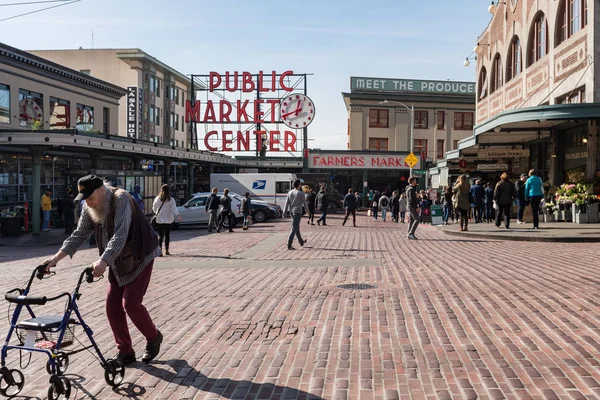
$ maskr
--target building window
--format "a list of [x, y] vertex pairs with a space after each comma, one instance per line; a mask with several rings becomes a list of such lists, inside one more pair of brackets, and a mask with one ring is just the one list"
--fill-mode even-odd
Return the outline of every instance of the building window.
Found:
[[184, 106], [185, 106], [185, 92], [183, 89], [181, 92], [181, 105]]
[[0, 123], [10, 124], [11, 120], [10, 109], [10, 87], [4, 84], [0, 84]]
[[155, 115], [155, 121], [154, 121], [156, 125], [160, 125], [161, 117], [161, 109], [157, 107], [156, 106]]
[[154, 105], [150, 105], [149, 108], [149, 115], [148, 120], [153, 123], [156, 123], [156, 119], [155, 114], [156, 111]]
[[444, 141], [443, 139], [439, 139], [437, 140], [437, 144], [436, 155], [437, 159], [443, 159], [444, 157]]
[[110, 133], [110, 109], [105, 107], [103, 109], [103, 133], [108, 134]]
[[388, 139], [386, 138], [369, 138], [369, 150], [374, 151], [388, 151]]
[[438, 111], [437, 114], [437, 129], [442, 130], [444, 129], [445, 123], [445, 112], [443, 111]]
[[70, 114], [70, 102], [67, 100], [59, 99], [54, 97], [50, 97], [50, 118], [49, 122], [50, 126], [50, 129], [66, 129], [71, 127]]
[[175, 114], [175, 130], [179, 130], [179, 114]]
[[473, 130], [473, 112], [454, 112], [454, 130]]
[[459, 140], [454, 140], [453, 143], [453, 150], [458, 150], [458, 146]]
[[414, 142], [413, 150], [413, 154], [417, 154], [417, 158], [420, 154], [425, 153], [426, 158], [427, 157], [428, 149], [428, 140], [426, 139], [415, 139]]
[[509, 47], [509, 50], [507, 64], [507, 73], [506, 80], [507, 82], [521, 73], [521, 52], [520, 39], [516, 36], [514, 36]]
[[161, 91], [161, 87], [165, 86], [161, 84], [161, 79], [160, 81], [157, 77], [155, 80], [155, 92], [157, 97], [160, 97]]
[[19, 89], [19, 120], [21, 126], [43, 125], [44, 121], [43, 110], [43, 96], [42, 94], [22, 89]]
[[175, 113], [171, 111], [169, 121], [169, 126], [170, 128], [174, 128], [175, 126]]
[[179, 99], [180, 95], [179, 97], [180, 90], [181, 89], [177, 88], [175, 90], [175, 102], [178, 106], [179, 104]]
[[503, 83], [503, 72], [502, 63], [501, 59], [500, 54], [496, 54], [493, 61], [492, 66], [492, 72], [490, 86], [490, 94], [502, 87]]
[[478, 86], [479, 89], [478, 94], [479, 92], [478, 100], [482, 100], [487, 97], [487, 71], [485, 67], [482, 67], [482, 68], [479, 75]]
[[527, 66], [530, 66], [546, 55], [548, 50], [548, 35], [547, 24], [545, 16], [542, 12], [539, 12], [533, 23], [530, 31], [528, 47], [528, 61]]
[[585, 99], [586, 95], [585, 87], [583, 87], [575, 90], [565, 96], [558, 98], [556, 101], [557, 104], [574, 104], [585, 103], [586, 97]]
[[556, 41], [557, 46], [564, 41], [585, 27], [588, 23], [587, 12], [587, 0], [561, 0], [559, 4], [558, 11]]
[[428, 129], [428, 111], [426, 110], [415, 110], [414, 113], [414, 128], [421, 129]]
[[154, 75], [150, 75], [149, 78], [149, 84], [148, 88], [151, 92], [155, 92], [156, 83], [156, 79]]
[[389, 110], [383, 109], [369, 109], [369, 128], [389, 128]]
[[94, 127], [94, 109], [93, 107], [81, 104], [76, 104], [76, 128], [82, 131], [89, 132], [93, 131]]

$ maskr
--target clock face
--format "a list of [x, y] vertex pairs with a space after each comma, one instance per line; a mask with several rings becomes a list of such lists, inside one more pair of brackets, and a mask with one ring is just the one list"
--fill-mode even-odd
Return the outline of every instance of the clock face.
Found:
[[313, 121], [315, 113], [315, 108], [311, 99], [303, 94], [291, 94], [281, 100], [280, 105], [281, 115], [281, 119], [285, 124], [291, 128], [298, 129], [306, 127]]

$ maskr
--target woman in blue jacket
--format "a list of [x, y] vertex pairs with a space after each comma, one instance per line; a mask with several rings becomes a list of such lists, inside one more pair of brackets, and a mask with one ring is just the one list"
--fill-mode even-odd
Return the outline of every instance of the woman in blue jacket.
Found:
[[530, 202], [533, 216], [533, 221], [534, 229], [539, 229], [539, 209], [540, 203], [543, 198], [544, 194], [543, 183], [540, 177], [537, 176], [534, 169], [529, 170], [529, 177], [525, 184], [525, 200]]

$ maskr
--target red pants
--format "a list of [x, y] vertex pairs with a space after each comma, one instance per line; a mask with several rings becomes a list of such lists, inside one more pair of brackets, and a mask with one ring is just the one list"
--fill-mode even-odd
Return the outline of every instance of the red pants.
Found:
[[126, 315], [128, 315], [132, 322], [145, 337], [147, 341], [152, 341], [158, 336], [158, 332], [147, 310], [142, 302], [151, 278], [153, 266], [153, 260], [134, 281], [120, 288], [110, 273], [109, 276], [109, 285], [106, 300], [106, 311], [108, 319], [117, 347], [120, 352], [127, 353], [133, 352], [132, 342], [127, 323]]

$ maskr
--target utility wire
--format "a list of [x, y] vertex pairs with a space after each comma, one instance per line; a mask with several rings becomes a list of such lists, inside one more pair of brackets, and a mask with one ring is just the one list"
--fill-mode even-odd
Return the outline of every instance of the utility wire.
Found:
[[57, 5], [44, 8], [29, 12], [17, 15], [2, 19], [0, 19], [0, 23], [1, 22], [13, 19], [20, 17], [29, 15], [47, 10], [53, 9], [56, 8], [75, 3], [80, 1], [82, 0], [74, 0], [69, 2]]
[[0, 4], [0, 7], [7, 6], [18, 6], [36, 4], [50, 3], [65, 2], [70, 0], [46, 0], [44, 1], [38, 1], [26, 2], [12, 3]]

